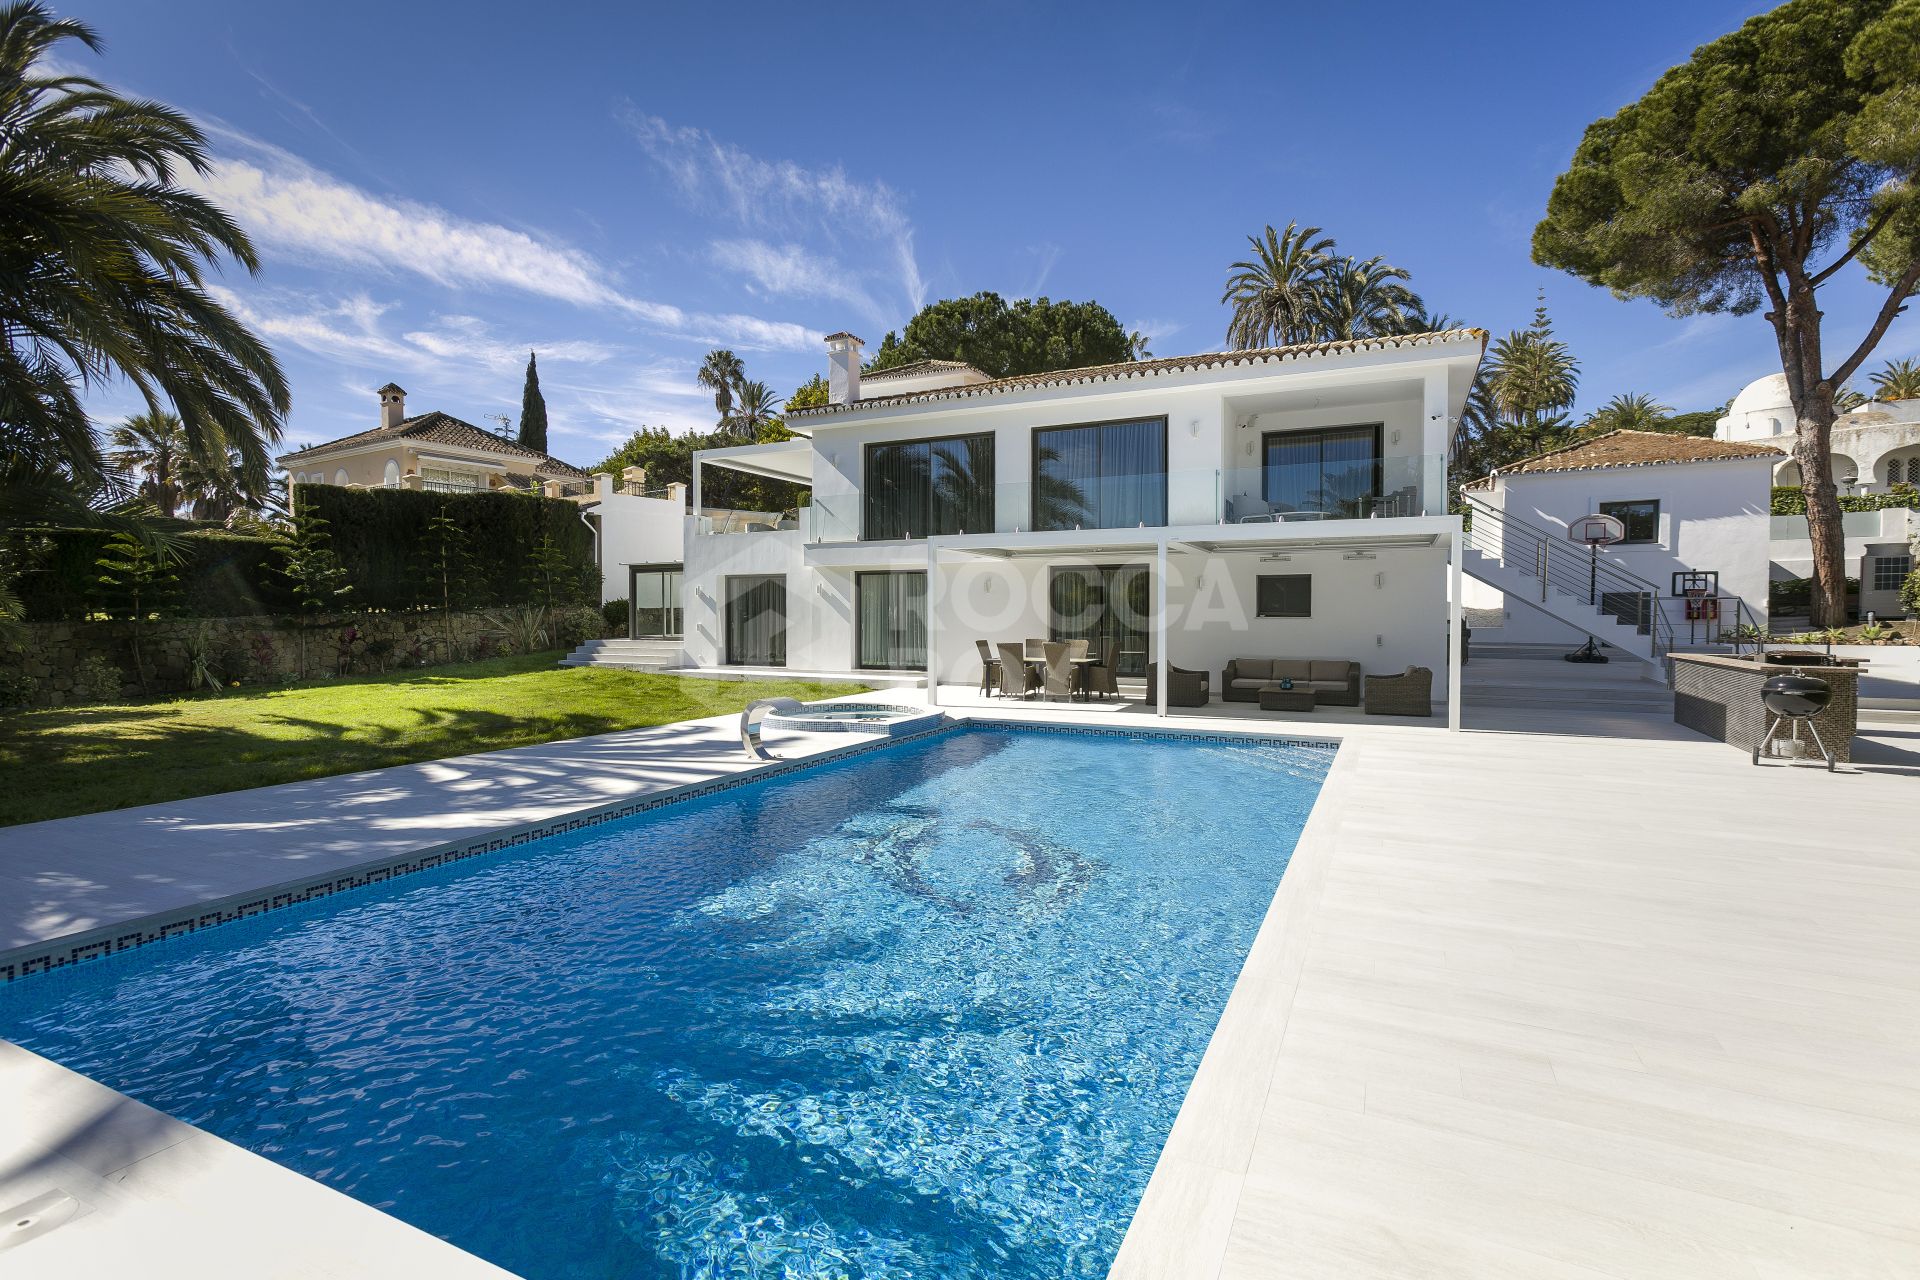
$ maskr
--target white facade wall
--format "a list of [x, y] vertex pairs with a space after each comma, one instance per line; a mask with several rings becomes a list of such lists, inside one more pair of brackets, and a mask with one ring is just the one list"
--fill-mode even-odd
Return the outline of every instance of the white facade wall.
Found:
[[[1682, 605], [1671, 596], [1672, 574], [1687, 571], [1717, 571], [1721, 595], [1738, 597], [1763, 624], [1766, 616], [1770, 570], [1768, 535], [1772, 463], [1763, 458], [1499, 476], [1492, 490], [1475, 495], [1513, 517], [1564, 538], [1570, 522], [1599, 510], [1601, 503], [1652, 499], [1660, 503], [1658, 540], [1650, 544], [1618, 544], [1603, 551], [1605, 559], [1655, 584], [1683, 640], [1686, 635]], [[1500, 607], [1506, 612], [1501, 634], [1482, 637], [1506, 643], [1579, 643], [1584, 634], [1477, 581], [1462, 593], [1469, 608]]]
[[599, 504], [593, 509], [599, 518], [603, 602], [627, 597], [629, 589], [629, 566], [641, 564], [682, 564], [687, 510], [679, 501], [632, 496], [611, 491], [611, 478], [603, 475], [596, 478], [600, 486]]

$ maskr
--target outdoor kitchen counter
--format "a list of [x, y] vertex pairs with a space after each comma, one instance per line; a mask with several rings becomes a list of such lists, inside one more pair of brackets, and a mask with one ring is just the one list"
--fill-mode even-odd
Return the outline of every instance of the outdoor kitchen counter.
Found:
[[[1760, 695], [1764, 682], [1773, 676], [1799, 672], [1828, 682], [1832, 692], [1831, 702], [1812, 721], [1821, 739], [1841, 763], [1850, 762], [1851, 741], [1857, 726], [1859, 663], [1849, 659], [1834, 659], [1831, 666], [1824, 655], [1807, 653], [1803, 662], [1791, 661], [1791, 654], [1771, 651], [1764, 662], [1748, 657], [1696, 654], [1672, 654], [1675, 722], [1751, 753], [1765, 735], [1769, 717]], [[1817, 757], [1817, 751], [1809, 736], [1806, 750]], [[1775, 740], [1786, 736], [1785, 726]]]

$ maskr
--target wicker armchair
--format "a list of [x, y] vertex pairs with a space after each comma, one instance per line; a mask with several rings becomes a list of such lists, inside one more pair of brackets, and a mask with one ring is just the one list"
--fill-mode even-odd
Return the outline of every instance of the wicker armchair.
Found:
[[[1169, 676], [1167, 690], [1167, 705], [1183, 707], [1205, 707], [1210, 701], [1210, 672], [1183, 669], [1168, 663]], [[1150, 705], [1158, 705], [1158, 663], [1149, 663], [1147, 667], [1145, 701]]]
[[1400, 675], [1365, 676], [1364, 711], [1370, 715], [1395, 715], [1427, 717], [1432, 715], [1431, 696], [1433, 673], [1429, 668], [1411, 666]]

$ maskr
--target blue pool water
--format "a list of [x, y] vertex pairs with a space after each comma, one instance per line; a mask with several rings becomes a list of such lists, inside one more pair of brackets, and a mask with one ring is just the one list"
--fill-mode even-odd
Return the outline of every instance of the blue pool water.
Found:
[[23, 981], [0, 991], [0, 1034], [530, 1277], [1079, 1277], [1105, 1274], [1332, 757], [1324, 750], [969, 727]]

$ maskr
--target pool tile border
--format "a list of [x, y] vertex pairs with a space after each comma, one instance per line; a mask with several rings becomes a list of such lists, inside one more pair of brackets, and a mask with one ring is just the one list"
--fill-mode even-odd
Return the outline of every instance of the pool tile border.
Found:
[[1177, 740], [1334, 750], [1340, 745], [1333, 740], [1279, 737], [1256, 733], [1215, 733], [1174, 729], [1143, 729], [1047, 723], [1043, 721], [981, 720], [961, 717], [919, 731], [831, 749], [802, 758], [775, 762], [727, 776], [667, 789], [640, 798], [610, 802], [518, 828], [509, 828], [369, 862], [351, 869], [293, 881], [18, 948], [0, 954], [0, 985], [88, 962], [140, 947], [162, 943], [213, 927], [543, 839], [634, 816], [670, 805], [966, 728], [986, 730], [1153, 740]]

